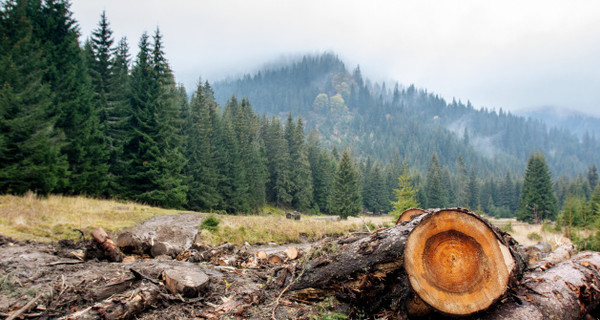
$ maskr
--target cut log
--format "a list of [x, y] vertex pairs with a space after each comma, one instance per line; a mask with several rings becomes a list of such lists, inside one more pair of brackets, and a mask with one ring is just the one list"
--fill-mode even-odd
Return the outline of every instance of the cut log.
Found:
[[127, 253], [131, 253], [139, 255], [147, 254], [149, 252], [151, 245], [146, 241], [144, 241], [137, 236], [130, 232], [124, 232], [117, 237], [117, 245], [123, 252]]
[[200, 268], [190, 265], [189, 267], [183, 266], [177, 266], [164, 270], [162, 276], [166, 287], [173, 295], [181, 294], [183, 297], [192, 298], [198, 297], [201, 293], [205, 291], [209, 283], [209, 277]]
[[412, 288], [421, 299], [433, 308], [445, 314], [454, 315], [467, 315], [487, 309], [490, 305], [504, 295], [506, 290], [516, 282], [516, 263], [508, 245], [492, 227], [476, 214], [451, 209], [438, 211], [425, 217], [412, 231], [407, 240], [404, 255], [404, 266]]
[[119, 248], [114, 242], [106, 233], [102, 228], [97, 228], [92, 232], [92, 236], [94, 240], [98, 243], [110, 260], [114, 262], [120, 262], [124, 259], [124, 255]]
[[297, 248], [292, 247], [288, 247], [285, 251], [285, 253], [287, 257], [289, 260], [293, 260], [299, 257], [299, 252]]
[[283, 258], [276, 254], [272, 254], [268, 257], [267, 262], [273, 264], [278, 264], [283, 262], [284, 260]]
[[544, 272], [532, 272], [523, 277], [522, 285], [517, 288], [513, 294], [513, 298], [499, 304], [480, 317], [483, 320], [509, 320], [526, 319], [531, 320], [554, 319], [571, 320], [582, 319], [600, 305], [600, 290], [598, 286], [600, 282], [600, 252], [583, 252], [569, 260], [560, 263], [554, 267]]
[[409, 208], [400, 214], [396, 222], [396, 224], [403, 222], [408, 221], [415, 217], [425, 213], [425, 210], [418, 208]]
[[266, 252], [261, 250], [262, 251], [258, 251], [256, 255], [259, 260], [266, 260], [268, 256]]
[[[377, 231], [362, 239], [343, 245], [330, 242], [308, 253], [308, 262], [301, 267], [300, 277], [290, 286], [290, 297], [302, 300], [333, 295], [342, 301], [361, 306], [366, 312], [375, 312], [387, 309], [394, 311], [405, 310], [406, 297], [412, 292], [411, 287], [415, 288], [415, 294], [437, 310], [446, 314], [465, 315], [485, 309], [505, 294], [506, 290], [514, 285], [526, 267], [516, 249], [516, 241], [476, 214], [464, 209], [444, 209], [427, 212], [395, 227]], [[452, 290], [442, 295], [443, 299], [424, 299], [420, 289], [426, 286], [433, 287], [432, 281], [439, 281], [440, 285], [434, 290]], [[472, 307], [470, 302], [465, 303], [464, 291], [475, 290], [469, 297], [478, 300], [477, 307]], [[479, 281], [501, 287], [496, 291], [480, 286]], [[484, 292], [480, 298], [475, 288]]]

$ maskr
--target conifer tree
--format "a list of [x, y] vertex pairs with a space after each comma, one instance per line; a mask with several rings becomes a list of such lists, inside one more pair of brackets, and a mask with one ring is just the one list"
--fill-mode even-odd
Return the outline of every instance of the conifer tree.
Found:
[[[468, 184], [468, 207], [472, 210], [477, 210], [480, 204], [480, 191], [475, 172], [474, 168], [472, 165], [470, 172]], [[486, 199], [486, 201], [488, 200], [490, 199]], [[491, 193], [490, 196], [491, 198]]]
[[552, 186], [551, 176], [543, 154], [538, 152], [531, 155], [528, 161], [518, 210], [516, 214], [518, 220], [529, 222], [539, 222], [545, 219], [556, 219], [557, 210], [557, 201]]
[[70, 167], [70, 180], [69, 185], [64, 187], [62, 191], [67, 192], [93, 194], [102, 194], [107, 187], [108, 155], [104, 147], [104, 138], [100, 129], [97, 111], [92, 103], [93, 91], [82, 51], [79, 46], [77, 25], [69, 9], [70, 5], [68, 1], [52, 0], [46, 0], [39, 13], [36, 17], [37, 33], [43, 43], [43, 53], [46, 63], [46, 72], [45, 79], [50, 85], [53, 95], [51, 114], [56, 116], [56, 126], [64, 132], [66, 141], [61, 151], [67, 155]]
[[[299, 117], [297, 123], [291, 126], [290, 140], [288, 140], [290, 148], [290, 166], [292, 190], [291, 191], [293, 199], [291, 204], [295, 207], [301, 210], [307, 210], [310, 206], [312, 202], [313, 184], [312, 178], [305, 140], [302, 118]], [[286, 126], [286, 136], [288, 131]], [[287, 125], [291, 125], [289, 121]]]
[[0, 33], [2, 40], [0, 44], [0, 192], [4, 192], [22, 194], [29, 190], [42, 194], [47, 194], [66, 184], [67, 166], [66, 158], [59, 153], [62, 142], [62, 135], [54, 127], [54, 118], [48, 114], [52, 102], [49, 87], [44, 85], [42, 81], [43, 60], [39, 41], [33, 35], [33, 25], [27, 14], [27, 2], [6, 2], [0, 12]]
[[338, 215], [343, 219], [346, 219], [350, 216], [356, 216], [362, 211], [362, 201], [360, 196], [358, 180], [358, 173], [351, 159], [348, 151], [345, 148], [342, 153], [339, 165], [334, 178], [331, 195], [330, 196], [330, 213]]
[[425, 193], [426, 191], [427, 206], [431, 208], [442, 208], [446, 206], [446, 196], [445, 191], [442, 180], [442, 174], [438, 157], [435, 152], [432, 156], [428, 172], [426, 178]]
[[269, 156], [267, 162], [269, 177], [267, 185], [267, 199], [275, 203], [279, 206], [284, 205], [291, 205], [292, 199], [290, 184], [291, 174], [288, 164], [290, 158], [287, 140], [284, 138], [280, 120], [274, 117], [271, 121], [266, 123], [264, 127], [264, 139], [267, 153]]
[[143, 34], [141, 38], [136, 62], [132, 70], [130, 103], [132, 107], [128, 125], [130, 134], [124, 148], [124, 157], [127, 161], [127, 171], [123, 178], [123, 185], [126, 190], [125, 197], [148, 203], [168, 207], [179, 207], [185, 203], [186, 197], [186, 187], [183, 182], [182, 168], [186, 164], [181, 151], [182, 138], [179, 134], [179, 116], [175, 101], [175, 88], [173, 76], [164, 55], [160, 33], [157, 28], [154, 38], [154, 45], [151, 50], [147, 34]]
[[456, 203], [458, 207], [466, 207], [468, 204], [468, 175], [467, 171], [462, 155], [459, 154], [456, 164]]
[[200, 81], [192, 98], [189, 110], [189, 114], [186, 119], [186, 129], [187, 133], [186, 150], [185, 154], [187, 161], [185, 169], [186, 175], [186, 183], [188, 187], [187, 200], [187, 207], [193, 210], [215, 210], [222, 201], [222, 196], [218, 189], [220, 177], [216, 157], [216, 148], [215, 144], [218, 140], [215, 136], [217, 129], [214, 124], [218, 121], [218, 113], [214, 110], [215, 106], [214, 99], [205, 91], [205, 87]]
[[389, 213], [397, 217], [403, 212], [407, 209], [413, 207], [418, 207], [419, 205], [417, 201], [417, 190], [413, 187], [412, 177], [408, 171], [408, 165], [405, 160], [402, 165], [402, 174], [398, 178], [398, 188], [394, 189], [395, 197], [396, 201], [392, 201], [393, 211]]

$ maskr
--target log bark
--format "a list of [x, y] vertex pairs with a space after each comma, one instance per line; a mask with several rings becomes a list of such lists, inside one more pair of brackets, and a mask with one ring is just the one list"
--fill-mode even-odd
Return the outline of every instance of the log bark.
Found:
[[94, 240], [98, 243], [110, 260], [114, 262], [123, 262], [124, 255], [119, 248], [115, 243], [106, 233], [102, 228], [97, 228], [92, 232], [92, 236]]
[[[444, 314], [464, 315], [483, 310], [505, 295], [507, 289], [513, 286], [522, 274], [525, 264], [517, 252], [516, 241], [474, 213], [458, 208], [432, 211], [415, 217], [408, 221], [401, 222], [392, 228], [377, 231], [365, 238], [340, 246], [336, 242], [331, 242], [308, 253], [308, 262], [302, 267], [301, 276], [289, 287], [292, 298], [304, 300], [333, 295], [343, 301], [358, 305], [371, 313], [382, 309], [397, 310], [404, 309], [407, 296], [413, 291], [428, 304]], [[441, 288], [449, 292], [440, 293], [442, 298], [421, 297], [423, 287], [434, 287], [431, 281], [443, 281]], [[471, 298], [481, 300], [474, 309], [463, 304], [465, 291], [469, 293]], [[479, 285], [479, 281], [496, 286], [501, 290], [491, 292]], [[477, 290], [484, 290], [482, 297], [478, 297]], [[453, 299], [453, 295], [464, 294], [458, 299]], [[459, 285], [465, 280], [469, 285]]]
[[554, 319], [571, 320], [582, 319], [600, 305], [600, 252], [583, 252], [569, 260], [560, 263], [554, 267], [544, 272], [532, 272], [523, 277], [522, 283], [514, 292], [512, 298], [498, 305], [478, 318], [484, 320], [509, 320], [526, 319], [531, 320]]

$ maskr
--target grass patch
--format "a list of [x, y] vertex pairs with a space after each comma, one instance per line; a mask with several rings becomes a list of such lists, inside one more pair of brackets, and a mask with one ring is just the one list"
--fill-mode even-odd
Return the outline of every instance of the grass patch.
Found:
[[540, 241], [542, 240], [542, 236], [538, 233], [537, 232], [533, 232], [528, 234], [527, 235], [527, 239], [534, 241]]
[[31, 192], [22, 196], [0, 195], [0, 234], [22, 240], [50, 241], [68, 238], [75, 239], [80, 235], [73, 229], [79, 229], [88, 234], [96, 227], [102, 227], [110, 234], [148, 219], [156, 215], [172, 215], [177, 214], [178, 210], [170, 210], [153, 207], [132, 202], [123, 202], [111, 200], [104, 200], [88, 198], [83, 196], [71, 196], [51, 195], [47, 197], [39, 197]]
[[[252, 245], [273, 242], [280, 244], [289, 243], [299, 243], [303, 240], [315, 241], [328, 236], [342, 235], [350, 232], [363, 231], [364, 224], [361, 218], [350, 217], [346, 220], [336, 221], [330, 221], [318, 220], [309, 216], [302, 216], [301, 220], [286, 219], [283, 215], [240, 216], [226, 215], [215, 215], [220, 222], [218, 230], [212, 232], [205, 230], [200, 231], [204, 242], [210, 245], [216, 245], [226, 242], [238, 245], [242, 245], [246, 242]], [[365, 222], [375, 229], [387, 222], [385, 217], [364, 217]]]

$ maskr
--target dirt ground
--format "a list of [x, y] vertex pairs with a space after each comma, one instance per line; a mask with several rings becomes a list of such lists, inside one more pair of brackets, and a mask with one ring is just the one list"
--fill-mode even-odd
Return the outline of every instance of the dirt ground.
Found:
[[[305, 319], [327, 312], [332, 305], [312, 304], [290, 301], [279, 295], [292, 280], [299, 259], [289, 260], [284, 252], [289, 246], [285, 245], [241, 246], [226, 245], [213, 248], [193, 243], [196, 229], [203, 217], [195, 214], [184, 214], [179, 216], [157, 216], [127, 231], [143, 237], [180, 244], [188, 249], [175, 259], [167, 256], [162, 256], [153, 259], [146, 255], [128, 256], [124, 262], [110, 262], [89, 235], [79, 241], [60, 241], [56, 243], [21, 242], [0, 235], [0, 318], [20, 312], [23, 319], [68, 319], [107, 318], [100, 307], [110, 301], [118, 301], [112, 305], [125, 305], [134, 300], [134, 294], [148, 285], [158, 287], [159, 296], [152, 304], [135, 313], [135, 319]], [[208, 289], [197, 298], [185, 298], [167, 291], [162, 278], [162, 272], [176, 266], [204, 272], [210, 279]], [[258, 251], [263, 251], [270, 257], [274, 255], [283, 258], [281, 262], [271, 263], [257, 258]], [[293, 245], [303, 254], [311, 247], [310, 243]]]

